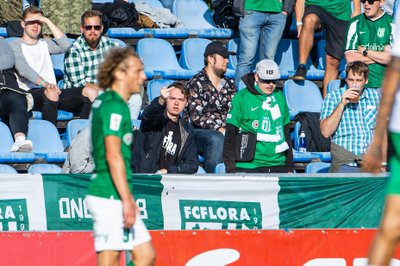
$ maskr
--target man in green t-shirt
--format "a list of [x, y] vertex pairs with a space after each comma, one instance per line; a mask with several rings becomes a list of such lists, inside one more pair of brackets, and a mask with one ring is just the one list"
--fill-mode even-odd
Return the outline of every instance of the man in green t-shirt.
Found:
[[306, 64], [312, 48], [314, 44], [314, 35], [315, 31], [326, 30], [326, 63], [323, 81], [323, 96], [325, 97], [329, 81], [338, 78], [338, 73], [340, 61], [343, 57], [344, 53], [344, 41], [346, 29], [350, 18], [360, 14], [360, 0], [354, 0], [354, 10], [351, 14], [351, 5], [350, 0], [296, 0], [296, 20], [299, 42], [299, 64], [293, 79], [298, 80], [305, 80], [307, 72]]
[[137, 265], [153, 265], [155, 260], [155, 252], [151, 243], [151, 237], [138, 213], [138, 208], [132, 195], [131, 180], [132, 173], [130, 164], [131, 156], [132, 133], [129, 109], [126, 103], [131, 95], [140, 92], [140, 87], [146, 78], [143, 65], [140, 59], [134, 52], [132, 48], [117, 48], [111, 51], [100, 66], [98, 77], [100, 87], [109, 89], [95, 100], [92, 106], [92, 136], [93, 154], [96, 173], [92, 176], [86, 199], [94, 224], [95, 248], [99, 265], [118, 265], [121, 250], [132, 250], [133, 262]]
[[256, 73], [244, 76], [243, 79], [247, 87], [238, 92], [233, 99], [232, 104], [232, 108], [228, 114], [223, 153], [224, 162], [228, 173], [242, 172], [253, 173], [270, 173], [274, 172], [287, 173], [293, 171], [293, 158], [289, 127], [290, 117], [287, 105], [283, 93], [276, 89], [276, 83], [280, 78], [280, 73], [277, 65], [273, 60], [265, 59], [256, 64]]
[[385, 0], [376, 1], [372, 0], [361, 0], [364, 6], [364, 13], [357, 16], [351, 19], [347, 31], [345, 45], [345, 55], [347, 63], [355, 61], [360, 61], [366, 63], [369, 67], [370, 72], [367, 85], [368, 88], [381, 88], [385, 69], [391, 58], [390, 54], [392, 35], [393, 18], [382, 9]]

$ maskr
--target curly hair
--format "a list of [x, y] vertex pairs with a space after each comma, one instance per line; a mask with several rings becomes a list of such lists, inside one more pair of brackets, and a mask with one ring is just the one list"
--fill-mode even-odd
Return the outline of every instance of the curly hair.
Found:
[[189, 100], [190, 96], [190, 91], [185, 87], [183, 83], [179, 82], [174, 82], [168, 86], [168, 88], [173, 87], [174, 87], [180, 90], [181, 92], [184, 96], [186, 100]]
[[124, 64], [129, 57], [133, 57], [140, 60], [140, 57], [135, 53], [133, 48], [128, 46], [124, 48], [114, 48], [110, 50], [103, 63], [100, 65], [98, 75], [97, 77], [99, 86], [105, 89], [111, 87], [111, 86], [115, 79], [114, 72], [118, 67], [124, 68]]
[[359, 61], [353, 61], [348, 64], [346, 68], [346, 78], [351, 70], [354, 74], [363, 74], [364, 78], [367, 79], [368, 79], [369, 73], [369, 69], [368, 65], [363, 62]]

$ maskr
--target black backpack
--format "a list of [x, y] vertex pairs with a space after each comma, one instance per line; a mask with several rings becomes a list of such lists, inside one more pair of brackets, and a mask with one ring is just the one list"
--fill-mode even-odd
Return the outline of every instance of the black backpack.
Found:
[[213, 18], [214, 22], [218, 27], [223, 28], [227, 28], [231, 29], [236, 30], [238, 29], [239, 21], [238, 17], [234, 16], [233, 9], [233, 0], [217, 0], [213, 2], [211, 6], [214, 11]]

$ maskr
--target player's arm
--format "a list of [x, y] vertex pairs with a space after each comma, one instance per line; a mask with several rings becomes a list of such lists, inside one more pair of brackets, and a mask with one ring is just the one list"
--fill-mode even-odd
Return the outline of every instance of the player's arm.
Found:
[[400, 78], [400, 57], [392, 57], [392, 59], [388, 66], [385, 76], [383, 80], [383, 85], [382, 96], [380, 104], [378, 111], [377, 119], [377, 123], [372, 143], [368, 149], [366, 154], [363, 159], [363, 170], [367, 172], [379, 172], [381, 168], [381, 165], [383, 157], [382, 149], [383, 141], [385, 141], [385, 134], [387, 134], [388, 119], [391, 112], [396, 92], [399, 84]]
[[121, 140], [118, 136], [110, 135], [105, 137], [106, 160], [109, 167], [111, 177], [117, 191], [121, 199], [123, 207], [123, 211], [124, 225], [126, 228], [130, 227], [135, 223], [137, 210], [137, 206], [134, 200], [133, 196], [130, 191], [129, 186], [127, 181], [125, 164], [121, 152]]

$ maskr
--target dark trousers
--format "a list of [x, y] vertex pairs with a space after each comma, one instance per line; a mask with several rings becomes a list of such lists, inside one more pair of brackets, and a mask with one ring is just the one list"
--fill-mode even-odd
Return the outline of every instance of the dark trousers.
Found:
[[29, 116], [27, 109], [27, 104], [26, 95], [18, 93], [14, 91], [6, 89], [2, 89], [0, 92], [0, 117], [3, 122], [8, 125], [11, 130], [12, 134], [14, 135], [19, 132], [23, 133], [27, 136]]
[[79, 88], [74, 88], [62, 89], [59, 97], [59, 101], [55, 102], [50, 100], [45, 96], [44, 89], [34, 89], [30, 91], [34, 99], [34, 104], [33, 111], [42, 111], [42, 118], [56, 125], [57, 119], [57, 112], [59, 109], [62, 110], [75, 113], [80, 113], [80, 119], [86, 119], [89, 117], [91, 105], [90, 99], [82, 95], [83, 86]]

